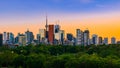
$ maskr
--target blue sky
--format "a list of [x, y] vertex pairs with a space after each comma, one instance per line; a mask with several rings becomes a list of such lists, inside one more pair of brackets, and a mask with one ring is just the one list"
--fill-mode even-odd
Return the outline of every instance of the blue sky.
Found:
[[0, 13], [4, 14], [9, 13], [30, 13], [45, 12], [49, 13], [54, 12], [52, 13], [59, 12], [64, 12], [68, 13], [69, 11], [69, 13], [82, 12], [86, 13], [89, 12], [96, 12], [101, 11], [99, 12], [110, 11], [115, 11], [120, 9], [120, 8], [117, 8], [120, 6], [119, 3], [120, 5], [120, 0], [0, 0]]
[[[59, 19], [60, 23], [60, 24], [65, 31], [71, 33], [73, 33], [75, 36], [75, 29], [78, 28], [84, 29], [89, 28], [91, 32], [91, 34], [96, 33], [100, 35], [105, 37], [108, 36], [110, 37], [115, 36], [119, 39], [120, 39], [119, 35], [120, 35], [120, 27], [120, 0], [0, 0], [0, 23], [1, 27], [0, 28], [0, 32], [8, 31], [11, 32], [15, 33], [17, 35], [18, 31], [19, 32], [25, 33], [23, 32], [28, 28], [36, 34], [38, 33], [38, 29], [40, 28], [44, 28], [45, 22], [46, 13], [47, 13], [49, 21], [49, 23], [55, 24]], [[71, 27], [72, 29], [69, 28]]]
[[[103, 13], [105, 14], [109, 12], [119, 12], [120, 10], [119, 5], [120, 7], [120, 0], [0, 0], [0, 20], [1, 20], [0, 22], [7, 23], [5, 24], [10, 23], [7, 21], [14, 22], [22, 23], [25, 22], [35, 22], [41, 20], [46, 20], [44, 19], [46, 14], [46, 12], [50, 20], [55, 20], [68, 18], [68, 17], [77, 15], [82, 14], [84, 14], [80, 17], [85, 16], [92, 14], [98, 14]], [[75, 16], [74, 18], [76, 18]]]

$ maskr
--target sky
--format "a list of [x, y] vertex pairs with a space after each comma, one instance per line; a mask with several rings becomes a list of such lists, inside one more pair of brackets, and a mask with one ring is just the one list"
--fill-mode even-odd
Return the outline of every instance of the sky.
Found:
[[96, 34], [103, 37], [107, 37], [109, 38], [113, 37], [113, 36], [117, 38], [117, 40], [120, 40], [120, 4], [120, 0], [0, 0], [0, 32], [2, 33], [5, 31], [9, 32], [13, 32], [16, 36], [18, 32], [24, 33], [28, 27], [30, 31], [34, 32], [34, 36], [35, 35], [40, 31], [37, 30], [45, 28], [45, 18], [47, 13], [49, 25], [50, 24], [54, 24], [58, 23], [61, 25], [61, 29], [65, 30], [66, 33], [73, 33], [75, 37], [76, 33], [76, 29], [78, 28], [82, 30], [88, 29], [90, 30], [90, 34]]

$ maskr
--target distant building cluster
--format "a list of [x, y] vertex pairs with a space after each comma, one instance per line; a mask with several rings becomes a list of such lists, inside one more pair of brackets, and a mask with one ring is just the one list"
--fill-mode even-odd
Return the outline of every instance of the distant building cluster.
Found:
[[[76, 45], [87, 46], [92, 44], [95, 45], [104, 45], [102, 44], [108, 45], [109, 43], [107, 42], [109, 42], [107, 37], [104, 38], [102, 37], [97, 36], [99, 35], [93, 34], [90, 39], [90, 31], [88, 29], [83, 31], [80, 29], [76, 29], [76, 37], [74, 37], [72, 33], [66, 33], [66, 34], [65, 36], [65, 31], [63, 30], [61, 30], [61, 28], [59, 24], [48, 24], [48, 21], [46, 16], [46, 22], [45, 29], [39, 29], [39, 33], [36, 36], [36, 40], [34, 35], [33, 32], [29, 31], [29, 28], [24, 34], [18, 33], [18, 34], [15, 38], [14, 35], [12, 32], [5, 32], [2, 34], [0, 34], [0, 45], [5, 45], [10, 46], [14, 45], [15, 46], [25, 46], [31, 44], [37, 45], [38, 44], [44, 44], [59, 45]], [[120, 41], [116, 41], [116, 38], [114, 37], [111, 38], [111, 43], [109, 44], [120, 44]]]

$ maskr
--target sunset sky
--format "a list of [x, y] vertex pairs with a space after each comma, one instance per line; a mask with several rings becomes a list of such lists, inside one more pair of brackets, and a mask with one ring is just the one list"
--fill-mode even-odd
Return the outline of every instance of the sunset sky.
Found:
[[2, 33], [5, 31], [12, 32], [16, 35], [19, 32], [24, 33], [29, 27], [29, 30], [34, 32], [34, 36], [35, 35], [37, 34], [39, 29], [41, 29], [45, 27], [45, 19], [46, 13], [48, 16], [49, 24], [55, 24], [59, 19], [59, 24], [61, 25], [61, 29], [65, 30], [66, 33], [73, 33], [75, 37], [75, 32], [77, 28], [79, 28], [83, 30], [88, 29], [90, 30], [90, 34], [98, 34], [98, 35], [103, 37], [107, 37], [111, 38], [113, 36], [117, 38], [117, 40], [120, 40], [120, 0], [0, 0], [0, 32]]

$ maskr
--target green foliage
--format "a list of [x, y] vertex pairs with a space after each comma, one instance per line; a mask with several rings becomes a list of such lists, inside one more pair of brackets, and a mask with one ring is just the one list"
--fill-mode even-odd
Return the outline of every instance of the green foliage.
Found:
[[18, 68], [120, 68], [120, 45], [107, 45], [109, 46], [101, 45], [97, 46], [93, 45], [89, 46], [64, 46], [60, 45], [56, 46], [52, 45], [37, 45], [35, 46], [29, 45], [27, 46], [22, 46], [15, 48], [1, 47], [0, 48], [0, 67]]

